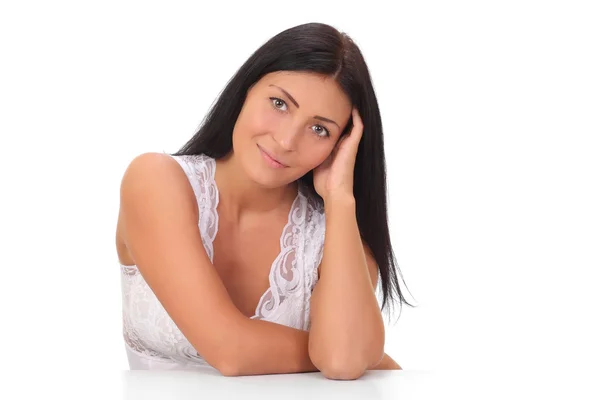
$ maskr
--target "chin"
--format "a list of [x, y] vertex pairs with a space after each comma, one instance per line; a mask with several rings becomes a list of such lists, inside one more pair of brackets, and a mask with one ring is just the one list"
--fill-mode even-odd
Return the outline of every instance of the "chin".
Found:
[[265, 165], [263, 160], [257, 157], [258, 158], [251, 158], [247, 159], [244, 168], [249, 178], [262, 187], [271, 189], [280, 187], [286, 184], [287, 180], [286, 178], [287, 174], [283, 169], [278, 170], [269, 168]]

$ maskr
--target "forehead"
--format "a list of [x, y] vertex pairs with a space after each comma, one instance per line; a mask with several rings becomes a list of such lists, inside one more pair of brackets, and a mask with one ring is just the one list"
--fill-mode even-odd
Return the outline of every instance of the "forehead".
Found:
[[292, 71], [278, 71], [266, 75], [258, 82], [262, 90], [272, 90], [281, 93], [278, 88], [270, 85], [274, 85], [284, 89], [299, 103], [300, 109], [302, 111], [310, 112], [317, 111], [333, 113], [337, 115], [330, 115], [338, 119], [347, 118], [351, 110], [351, 105], [349, 100], [336, 81], [329, 77], [315, 73]]

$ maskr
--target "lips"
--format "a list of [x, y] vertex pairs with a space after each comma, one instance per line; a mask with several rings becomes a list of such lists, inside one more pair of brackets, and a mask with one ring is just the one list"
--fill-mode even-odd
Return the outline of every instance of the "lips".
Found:
[[288, 166], [275, 157], [271, 155], [271, 153], [267, 151], [259, 145], [257, 145], [261, 151], [262, 151], [272, 159], [285, 167], [289, 167]]

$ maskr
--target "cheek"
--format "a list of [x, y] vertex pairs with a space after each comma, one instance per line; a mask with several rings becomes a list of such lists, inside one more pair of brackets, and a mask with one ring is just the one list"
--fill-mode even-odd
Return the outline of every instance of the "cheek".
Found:
[[269, 132], [278, 129], [281, 122], [281, 118], [276, 111], [261, 109], [262, 110], [257, 110], [255, 118], [255, 125], [257, 130], [262, 133]]
[[234, 134], [239, 137], [243, 137], [245, 139], [251, 138], [256, 135], [264, 133], [269, 126], [273, 124], [271, 115], [258, 105], [246, 105], [242, 110], [238, 118]]
[[265, 106], [258, 105], [246, 113], [245, 122], [246, 128], [254, 134], [261, 134], [276, 129], [280, 121], [276, 112], [270, 110]]
[[323, 162], [324, 162], [331, 153], [330, 146], [325, 144], [321, 145], [315, 145], [313, 144], [310, 149], [304, 152], [304, 156], [305, 164], [306, 169], [313, 169], [319, 166]]

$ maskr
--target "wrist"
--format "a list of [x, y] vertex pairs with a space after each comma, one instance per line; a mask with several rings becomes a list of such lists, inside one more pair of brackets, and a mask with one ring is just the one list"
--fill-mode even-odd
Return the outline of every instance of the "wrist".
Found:
[[332, 193], [323, 197], [325, 207], [327, 208], [333, 204], [341, 204], [351, 206], [355, 206], [355, 199], [353, 194], [347, 193]]

